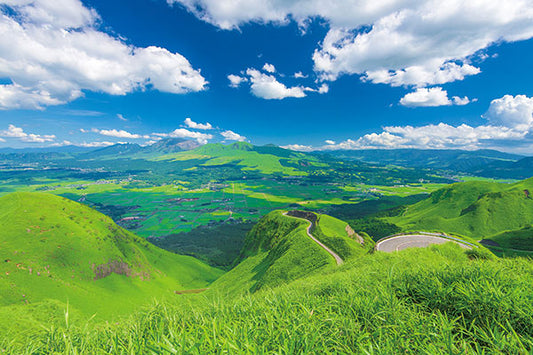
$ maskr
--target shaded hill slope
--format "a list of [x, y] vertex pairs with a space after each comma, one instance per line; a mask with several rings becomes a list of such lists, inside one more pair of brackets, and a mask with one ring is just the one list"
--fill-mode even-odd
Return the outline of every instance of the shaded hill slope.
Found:
[[[502, 232], [484, 239], [483, 241], [485, 244], [487, 241], [497, 243], [493, 246], [500, 247], [506, 249], [510, 249], [533, 252], [533, 227], [530, 225], [526, 226], [526, 227], [519, 229]], [[494, 244], [488, 243], [487, 243], [490, 246]]]

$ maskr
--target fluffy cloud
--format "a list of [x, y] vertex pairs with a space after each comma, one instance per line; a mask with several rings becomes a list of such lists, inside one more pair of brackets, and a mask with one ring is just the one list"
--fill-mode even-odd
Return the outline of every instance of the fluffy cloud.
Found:
[[303, 78], [307, 78], [308, 76], [303, 74], [300, 70], [299, 72], [294, 73], [293, 76], [294, 78], [298, 79]]
[[194, 69], [184, 56], [153, 46], [141, 48], [125, 44], [122, 40], [97, 29], [99, 18], [95, 11], [87, 8], [78, 0], [61, 0], [57, 1], [35, 0], [0, 0], [0, 76], [11, 80], [10, 84], [0, 85], [0, 108], [6, 109], [21, 108], [41, 109], [49, 105], [56, 105], [68, 102], [83, 95], [83, 89], [115, 95], [123, 95], [136, 90], [153, 89], [173, 93], [182, 93], [204, 90], [207, 83], [198, 70]]
[[281, 148], [282, 148], [295, 151], [308, 152], [315, 150], [310, 146], [297, 144], [289, 144], [291, 145], [281, 146]]
[[53, 142], [57, 136], [53, 135], [41, 135], [23, 132], [25, 131], [22, 128], [14, 126], [15, 125], [10, 124], [7, 130], [0, 131], [0, 137], [14, 138], [18, 139], [24, 142], [33, 143], [38, 143]]
[[[326, 145], [314, 148], [309, 146], [297, 145], [287, 145], [287, 149], [306, 151], [312, 150], [393, 149], [405, 148], [426, 149], [473, 149], [490, 148], [529, 154], [533, 148], [533, 99], [523, 95], [512, 96], [506, 95], [492, 101], [489, 108], [483, 117], [488, 120], [488, 124], [473, 127], [465, 124], [454, 126], [445, 123], [433, 124], [422, 126], [394, 126], [384, 127], [382, 131], [364, 135], [358, 138], [350, 139], [337, 143], [332, 140], [325, 140]], [[464, 104], [469, 99], [454, 97], [450, 101], [445, 94], [439, 99], [446, 104]]]
[[204, 124], [193, 122], [190, 118], [186, 118], [184, 122], [187, 127], [195, 129], [205, 130], [209, 130], [213, 129], [213, 126], [209, 123], [208, 122]]
[[244, 77], [232, 74], [231, 74], [227, 76], [227, 77], [230, 82], [229, 86], [233, 88], [237, 88], [238, 87], [244, 82], [248, 81], [248, 79]]
[[234, 29], [247, 22], [265, 23], [270, 22], [282, 24], [294, 19], [303, 26], [311, 19], [319, 17], [329, 22], [330, 29], [313, 56], [316, 71], [325, 79], [332, 80], [343, 74], [359, 74], [366, 80], [377, 83], [386, 83], [394, 86], [405, 85], [425, 86], [442, 84], [480, 73], [480, 69], [472, 65], [471, 58], [480, 54], [483, 49], [502, 41], [511, 42], [533, 38], [533, 7], [530, 0], [502, 1], [491, 0], [477, 1], [394, 0], [386, 1], [362, 0], [294, 0], [290, 1], [268, 0], [166, 0], [170, 4], [179, 3], [203, 20], [225, 29]]
[[507, 127], [495, 126], [483, 126], [473, 127], [464, 124], [456, 127], [444, 123], [440, 123], [436, 125], [429, 125], [417, 127], [409, 126], [401, 126], [385, 127], [383, 132], [379, 133], [371, 133], [354, 140], [350, 139], [335, 145], [328, 145], [323, 147], [324, 150], [343, 149], [390, 149], [407, 148], [430, 149], [458, 148], [463, 149], [475, 149], [485, 147], [497, 141], [517, 141], [521, 140], [526, 136], [527, 132], [519, 132]]
[[269, 73], [275, 73], [276, 71], [276, 69], [274, 65], [267, 63], [265, 63], [263, 67], [263, 70]]
[[405, 85], [412, 85], [421, 86], [442, 84], [459, 80], [463, 80], [466, 76], [479, 74], [481, 71], [480, 69], [471, 65], [464, 63], [461, 65], [449, 62], [442, 65], [438, 62], [433, 66], [428, 63], [425, 65], [415, 65], [407, 68], [394, 71], [383, 69], [379, 69], [371, 71], [366, 71], [361, 80], [379, 84], [388, 84], [395, 87]]
[[487, 119], [491, 123], [495, 125], [500, 125], [514, 128], [518, 130], [530, 130], [533, 126], [533, 98], [530, 98], [524, 95], [510, 96], [512, 95], [506, 95], [501, 98], [492, 101], [488, 110], [483, 117]]
[[76, 144], [77, 146], [91, 148], [105, 147], [117, 144], [117, 143], [105, 141], [98, 141], [96, 142], [84, 142]]
[[245, 141], [247, 138], [236, 133], [230, 130], [227, 130], [220, 133], [223, 136], [225, 140], [238, 141]]
[[153, 133], [154, 136], [160, 137], [183, 138], [188, 138], [195, 139], [201, 144], [206, 144], [209, 140], [213, 139], [213, 135], [199, 132], [191, 131], [183, 128], [179, 128], [169, 133]]
[[301, 98], [305, 97], [304, 87], [300, 86], [288, 87], [278, 81], [274, 76], [265, 74], [255, 69], [248, 69], [246, 72], [251, 83], [251, 92], [257, 97], [265, 99], [275, 99], [279, 100], [290, 97], [297, 98]]
[[106, 136], [119, 138], [134, 139], [138, 139], [142, 138], [147, 139], [150, 137], [146, 135], [133, 134], [124, 130], [118, 130], [114, 129], [108, 130], [103, 130], [93, 129], [92, 132], [101, 134], [102, 135]]
[[[282, 83], [273, 75], [265, 73], [253, 68], [248, 68], [246, 71], [246, 77], [231, 74], [227, 76], [230, 81], [230, 86], [236, 88], [240, 86], [244, 82], [249, 82], [251, 93], [257, 97], [269, 100], [281, 100], [287, 98], [302, 98], [307, 96], [305, 92], [315, 92], [323, 95], [329, 91], [329, 87], [326, 83], [322, 83], [318, 88], [305, 87], [300, 85], [291, 87], [288, 87]], [[266, 64], [263, 68], [264, 71], [270, 73], [275, 73], [274, 65]], [[297, 75], [298, 73], [294, 77], [303, 78], [304, 76], [300, 73], [302, 76]]]
[[329, 85], [325, 83], [323, 83], [318, 89], [318, 93], [323, 94], [328, 93], [329, 91]]
[[400, 100], [400, 104], [405, 106], [412, 107], [431, 107], [451, 105], [465, 105], [470, 103], [470, 99], [467, 97], [462, 98], [455, 96], [451, 99], [448, 98], [448, 93], [440, 87], [435, 87], [431, 88], [418, 88], [413, 92], [407, 94]]
[[[12, 84], [8, 85], [0, 85], [0, 110], [11, 109], [29, 108], [32, 109], [43, 109], [45, 106], [62, 104], [65, 101], [52, 97], [51, 93], [45, 89], [26, 87], [16, 84]], [[79, 97], [82, 92], [72, 92], [71, 94], [72, 99]]]

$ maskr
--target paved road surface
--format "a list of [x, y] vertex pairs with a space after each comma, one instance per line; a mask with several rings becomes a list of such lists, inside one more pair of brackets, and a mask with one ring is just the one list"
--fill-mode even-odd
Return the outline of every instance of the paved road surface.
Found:
[[472, 249], [471, 246], [463, 243], [445, 238], [436, 236], [418, 234], [420, 235], [406, 235], [398, 236], [383, 240], [377, 243], [375, 247], [376, 250], [387, 252], [392, 252], [414, 247], [420, 248], [427, 247], [432, 244], [443, 244], [451, 241], [458, 244], [465, 249]]
[[293, 218], [301, 219], [306, 221], [309, 222], [309, 225], [306, 231], [307, 231], [307, 235], [320, 246], [325, 250], [332, 256], [333, 256], [336, 261], [337, 265], [339, 265], [343, 264], [343, 260], [338, 255], [325, 245], [313, 236], [310, 231], [312, 227], [312, 222], [306, 219], [292, 216], [288, 216], [285, 212], [284, 214], [285, 216]]

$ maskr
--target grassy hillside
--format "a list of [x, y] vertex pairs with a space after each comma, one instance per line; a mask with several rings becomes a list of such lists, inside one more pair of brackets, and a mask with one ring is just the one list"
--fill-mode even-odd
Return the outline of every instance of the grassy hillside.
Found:
[[0, 341], [0, 347], [8, 353], [48, 353], [52, 352], [89, 353], [260, 353], [294, 354], [353, 353], [384, 354], [422, 353], [426, 354], [491, 353], [525, 354], [533, 350], [533, 303], [531, 296], [533, 264], [525, 259], [490, 260], [469, 259], [460, 247], [448, 244], [424, 249], [410, 249], [394, 254], [377, 253], [361, 256], [338, 268], [328, 268], [307, 277], [249, 295], [247, 287], [234, 288], [230, 298], [225, 296], [227, 285], [222, 283], [212, 287], [212, 295], [190, 296], [187, 304], [159, 303], [121, 323], [98, 327], [75, 322], [65, 327], [44, 330], [28, 340], [19, 335]]
[[373, 241], [370, 239], [365, 240], [360, 236], [357, 235], [346, 222], [340, 220], [325, 214], [318, 214], [316, 226], [312, 233], [319, 240], [330, 248], [344, 260], [360, 256], [365, 253], [373, 246]]
[[335, 265], [335, 261], [328, 253], [309, 238], [306, 233], [308, 225], [306, 221], [284, 216], [282, 211], [274, 211], [261, 219], [248, 234], [237, 265], [233, 270], [224, 275], [213, 284], [213, 288], [229, 293], [237, 292], [243, 289], [252, 292], [256, 291], [262, 288], [269, 288], [292, 281], [305, 275], [311, 274], [327, 266]]
[[[0, 198], [0, 258], [2, 265], [0, 276], [0, 308], [4, 311], [20, 305], [27, 305], [28, 313], [40, 302], [70, 303], [70, 307], [86, 315], [96, 314], [100, 319], [128, 312], [155, 297], [173, 297], [175, 290], [203, 288], [223, 273], [191, 257], [175, 255], [158, 248], [118, 226], [109, 218], [83, 205], [54, 195], [41, 193], [14, 193]], [[16, 311], [25, 312], [18, 307]]]
[[533, 222], [533, 178], [513, 184], [507, 184], [484, 182], [471, 182], [454, 184], [433, 192], [427, 199], [410, 206], [397, 216], [382, 219], [400, 227], [404, 230], [436, 230], [464, 235], [476, 240], [482, 239], [500, 232], [523, 228]]
[[523, 228], [511, 231], [507, 231], [485, 238], [498, 244], [501, 248], [514, 249], [533, 252], [533, 227], [530, 225]]
[[[213, 285], [212, 289], [231, 293], [238, 292], [244, 289], [251, 292], [264, 288], [270, 288], [284, 284], [305, 276], [315, 274], [335, 264], [335, 260], [322, 248], [308, 237], [306, 230], [310, 223], [305, 220], [283, 215], [284, 211], [274, 211], [261, 219], [248, 234], [239, 259], [236, 262], [237, 266], [219, 279]], [[312, 234], [323, 243], [334, 251], [345, 261], [365, 254], [372, 245], [367, 241], [364, 247], [357, 240], [347, 223], [326, 215], [317, 215], [317, 221]]]
[[236, 143], [225, 145], [218, 143], [204, 145], [193, 150], [172, 154], [168, 154], [157, 157], [156, 160], [170, 160], [181, 161], [194, 159], [205, 160], [200, 166], [219, 166], [229, 164], [235, 164], [240, 167], [244, 171], [254, 171], [266, 174], [274, 174], [276, 173], [293, 176], [304, 176], [308, 174], [292, 166], [288, 166], [288, 164], [294, 164], [298, 165], [300, 160], [305, 160], [305, 166], [312, 164], [320, 165], [317, 158], [303, 153], [295, 152], [277, 147], [257, 147], [245, 142], [236, 142]]
[[[398, 354], [410, 353], [443, 354], [504, 353], [517, 354], [528, 353], [533, 350], [533, 301], [531, 297], [533, 264], [529, 259], [497, 259], [489, 254], [471, 253], [452, 243], [422, 249], [414, 248], [395, 253], [361, 253], [345, 260], [342, 266], [334, 265], [333, 259], [306, 236], [307, 221], [284, 216], [281, 211], [274, 211], [260, 221], [249, 234], [238, 265], [210, 286], [210, 290], [200, 295], [184, 295], [168, 298], [115, 323], [87, 322], [69, 314], [63, 318], [63, 324], [35, 329], [29, 334], [16, 332], [0, 339], [0, 349], [9, 354], [44, 353], [248, 353], [309, 354], [338, 353]], [[343, 222], [321, 215], [318, 219], [324, 233], [339, 235], [346, 231]], [[50, 324], [44, 316], [55, 305], [43, 303], [30, 309], [45, 324]]]

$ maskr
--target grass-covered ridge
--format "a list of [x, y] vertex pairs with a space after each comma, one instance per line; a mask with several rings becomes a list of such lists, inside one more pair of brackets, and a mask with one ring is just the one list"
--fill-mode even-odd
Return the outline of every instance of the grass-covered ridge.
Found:
[[309, 155], [302, 153], [295, 152], [277, 147], [256, 147], [251, 144], [244, 142], [237, 142], [228, 145], [224, 145], [219, 143], [206, 144], [193, 150], [163, 155], [153, 159], [160, 160], [174, 160], [179, 161], [195, 159], [202, 160], [201, 166], [219, 166], [229, 164], [234, 164], [241, 167], [245, 171], [255, 171], [265, 174], [281, 174], [293, 176], [304, 176], [308, 174], [294, 167], [288, 166], [284, 162], [298, 164], [300, 158], [305, 160], [307, 164], [319, 164], [318, 159]]
[[155, 297], [172, 296], [175, 290], [192, 289], [205, 287], [223, 273], [191, 257], [175, 255], [158, 248], [118, 226], [109, 218], [85, 206], [58, 196], [42, 193], [14, 193], [0, 198], [0, 258], [2, 266], [0, 277], [0, 312], [9, 312], [18, 307], [52, 301], [64, 304], [69, 303], [71, 308], [85, 315], [97, 314], [100, 319], [128, 312]]
[[396, 216], [383, 218], [382, 220], [398, 226], [403, 230], [434, 230], [466, 236], [475, 240], [483, 239], [504, 231], [520, 229], [530, 225], [533, 221], [533, 178], [512, 184], [474, 181], [450, 185], [434, 192], [426, 199], [408, 207]]
[[306, 231], [308, 225], [306, 221], [284, 216], [282, 211], [274, 211], [261, 219], [248, 234], [236, 267], [215, 282], [212, 287], [228, 293], [247, 291], [254, 292], [262, 288], [269, 288], [284, 284], [327, 267], [336, 264], [331, 256], [308, 237]]

